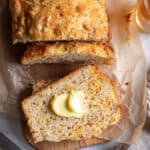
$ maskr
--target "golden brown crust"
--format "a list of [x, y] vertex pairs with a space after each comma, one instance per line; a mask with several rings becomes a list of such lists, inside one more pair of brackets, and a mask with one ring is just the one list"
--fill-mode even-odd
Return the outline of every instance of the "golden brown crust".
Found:
[[[41, 61], [45, 59], [49, 59], [49, 63], [52, 63], [52, 61], [48, 58], [53, 57], [60, 57], [57, 61], [56, 63], [62, 63], [67, 59], [71, 61], [77, 61], [73, 58], [70, 59], [71, 55], [79, 55], [83, 56], [80, 60], [78, 56], [78, 60], [80, 61], [84, 58], [83, 57], [87, 55], [99, 58], [99, 59], [102, 58], [108, 60], [113, 59], [114, 57], [114, 52], [112, 48], [106, 44], [101, 42], [60, 42], [62, 43], [59, 42], [55, 43], [38, 43], [30, 45], [25, 52], [23, 57], [22, 60], [22, 64], [30, 64]], [[67, 57], [63, 59], [61, 58], [65, 56], [67, 56]]]
[[[100, 133], [104, 131], [109, 127], [115, 124], [119, 121], [121, 117], [121, 113], [119, 99], [117, 92], [117, 88], [113, 81], [112, 81], [106, 76], [102, 73], [100, 73], [97, 67], [93, 66], [84, 66], [89, 68], [91, 78], [95, 74], [97, 75], [96, 80], [99, 76], [100, 80], [100, 82], [102, 81], [106, 81], [107, 84], [111, 86], [109, 87], [113, 90], [112, 94], [113, 94], [111, 98], [109, 94], [109, 92], [112, 90], [105, 91], [108, 92], [108, 96], [104, 101], [104, 99], [96, 102], [102, 103], [103, 104], [98, 104], [101, 109], [102, 112], [107, 113], [108, 116], [105, 116], [105, 118], [110, 118], [110, 124], [102, 127], [103, 128], [99, 128], [99, 127], [102, 123], [103, 122], [101, 116], [98, 115], [95, 119], [95, 116], [93, 119], [95, 120], [91, 121], [95, 124], [88, 123], [90, 124], [87, 123], [86, 126], [81, 126], [75, 125], [73, 134], [71, 134], [68, 138], [67, 136], [67, 140], [84, 140], [85, 138], [85, 134], [83, 137], [82, 134], [86, 133], [86, 129], [91, 128], [95, 131], [96, 132], [94, 132], [87, 134], [86, 134], [86, 138], [88, 138], [97, 137]], [[42, 95], [43, 92], [52, 89], [52, 87], [59, 85], [61, 85], [61, 83], [65, 82], [69, 79], [71, 79], [79, 73], [83, 73], [81, 72], [85, 69], [84, 67], [80, 69], [75, 71], [67, 76], [49, 85], [45, 88], [35, 93], [30, 97], [26, 99], [22, 102], [22, 107], [26, 117], [28, 121], [28, 125], [32, 134], [34, 142], [38, 142], [43, 140], [43, 138], [39, 139], [39, 136], [38, 139], [36, 134], [35, 136], [35, 129], [32, 128], [33, 126], [31, 122], [32, 119], [30, 111], [27, 109], [26, 109], [28, 105], [31, 101], [31, 98], [33, 101], [35, 97], [39, 95], [43, 96]], [[97, 88], [97, 84], [99, 88], [99, 78], [97, 81], [92, 84], [95, 84], [94, 89], [91, 89], [93, 90], [88, 92], [93, 92], [96, 90], [100, 90], [98, 89]], [[107, 110], [110, 106], [110, 109], [113, 105], [113, 111], [107, 112], [109, 110]], [[54, 141], [56, 140], [52, 139], [50, 140], [54, 140]], [[110, 99], [111, 99], [110, 102], [109, 99]], [[94, 128], [97, 127], [97, 129]], [[38, 100], [37, 98], [36, 101]], [[108, 99], [108, 101], [106, 100], [107, 99]]]
[[13, 37], [13, 43], [22, 42], [37, 41], [70, 40], [100, 40], [109, 41], [109, 34], [108, 19], [106, 9], [106, 0], [50, 0], [10, 0], [10, 5], [12, 13]]

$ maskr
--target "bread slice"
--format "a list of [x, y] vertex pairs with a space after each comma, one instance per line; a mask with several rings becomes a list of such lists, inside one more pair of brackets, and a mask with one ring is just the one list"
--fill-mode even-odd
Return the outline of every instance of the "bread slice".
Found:
[[64, 63], [83, 62], [98, 62], [102, 61], [103, 63], [107, 60], [114, 58], [114, 53], [111, 47], [101, 42], [62, 42], [60, 43], [38, 43], [30, 45], [25, 52], [23, 57], [22, 60], [22, 64], [26, 64], [43, 63]]
[[72, 40], [100, 40], [109, 41], [109, 35], [108, 18], [106, 8], [106, 0], [10, 0], [10, 6], [12, 14], [13, 43], [24, 42], [41, 41]]
[[33, 93], [37, 92], [41, 90], [50, 84], [54, 82], [53, 80], [46, 80], [48, 81], [43, 80], [39, 80], [39, 81], [34, 82], [32, 86], [32, 91], [33, 89], [32, 93]]
[[[121, 118], [121, 112], [118, 95], [117, 88], [114, 82], [110, 80], [107, 76], [100, 72], [97, 67], [90, 65], [81, 68], [71, 73], [65, 77], [51, 84], [39, 91], [34, 93], [33, 95], [23, 100], [22, 104], [22, 108], [27, 120], [28, 125], [34, 141], [35, 143], [43, 141], [54, 141], [56, 142], [64, 140], [82, 140], [91, 138], [99, 136], [100, 134], [111, 126], [116, 124]], [[58, 95], [69, 92], [71, 89], [76, 90], [83, 91], [85, 94], [84, 104], [86, 104], [88, 111], [80, 118], [71, 117], [67, 118], [60, 117], [51, 112], [49, 108], [49, 104], [51, 99], [54, 95]]]

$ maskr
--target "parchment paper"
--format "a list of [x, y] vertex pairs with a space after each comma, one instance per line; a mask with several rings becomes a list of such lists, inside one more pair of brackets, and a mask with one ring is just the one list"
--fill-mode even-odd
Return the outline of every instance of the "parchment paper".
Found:
[[[100, 68], [110, 76], [116, 79], [119, 84], [122, 112], [123, 118], [121, 122], [116, 126], [105, 132], [105, 133], [99, 137], [110, 140], [116, 140], [122, 143], [137, 143], [140, 137], [141, 131], [145, 121], [146, 115], [146, 102], [145, 98], [146, 78], [146, 65], [144, 53], [139, 38], [139, 33], [137, 28], [134, 22], [134, 17], [129, 17], [132, 9], [135, 5], [136, 1], [134, 0], [120, 0], [116, 1], [112, 0], [107, 0], [109, 17], [110, 21], [111, 39], [111, 44], [114, 49], [116, 54], [116, 58], [115, 63], [111, 66], [100, 66]], [[31, 85], [34, 80], [41, 79], [49, 78], [53, 79], [58, 78], [64, 75], [78, 67], [78, 65], [74, 65], [73, 67], [69, 65], [35, 65], [31, 67], [25, 67], [20, 65], [19, 60], [23, 52], [23, 45], [12, 46], [11, 37], [11, 27], [10, 23], [11, 21], [8, 12], [8, 1], [2, 0], [0, 2], [0, 112], [16, 117], [20, 118], [20, 103], [23, 98], [30, 95], [30, 91]]]

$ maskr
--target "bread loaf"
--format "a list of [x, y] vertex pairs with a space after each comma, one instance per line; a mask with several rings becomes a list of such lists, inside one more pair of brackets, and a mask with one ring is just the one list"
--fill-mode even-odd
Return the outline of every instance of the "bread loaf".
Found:
[[10, 6], [12, 14], [13, 44], [20, 42], [23, 43], [35, 41], [58, 41], [67, 40], [65, 41], [72, 40], [98, 40], [96, 41], [102, 40], [106, 42], [109, 41], [109, 33], [108, 20], [106, 8], [106, 0], [10, 0]]

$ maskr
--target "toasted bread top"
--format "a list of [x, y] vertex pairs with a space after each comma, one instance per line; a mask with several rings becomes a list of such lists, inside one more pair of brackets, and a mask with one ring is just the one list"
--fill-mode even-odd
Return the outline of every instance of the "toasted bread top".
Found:
[[12, 14], [13, 38], [14, 43], [20, 42], [41, 41], [66, 40], [102, 40], [107, 41], [109, 40], [109, 36], [108, 19], [106, 9], [106, 0], [10, 0], [10, 6]]

